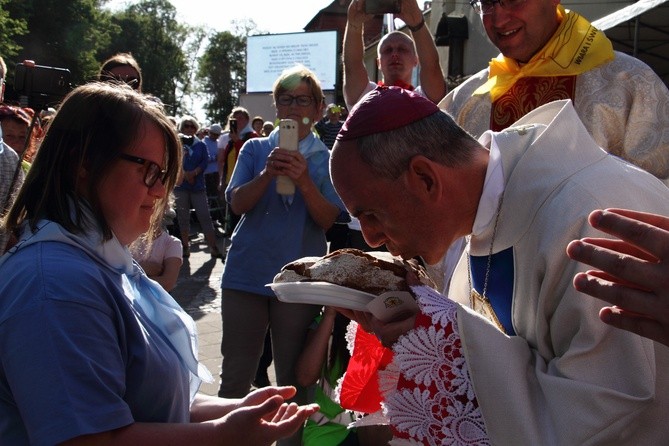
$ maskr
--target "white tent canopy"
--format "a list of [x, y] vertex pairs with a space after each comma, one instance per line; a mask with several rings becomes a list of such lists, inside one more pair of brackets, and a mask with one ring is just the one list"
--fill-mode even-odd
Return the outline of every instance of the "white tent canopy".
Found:
[[635, 56], [651, 66], [665, 83], [669, 86], [669, 0], [639, 0], [639, 1], [593, 22], [594, 26], [604, 31], [613, 43], [616, 50]]

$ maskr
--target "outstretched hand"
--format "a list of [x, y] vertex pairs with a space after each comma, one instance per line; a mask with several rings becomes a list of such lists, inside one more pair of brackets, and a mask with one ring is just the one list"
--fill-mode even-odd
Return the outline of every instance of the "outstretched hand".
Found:
[[289, 436], [298, 430], [306, 421], [308, 417], [319, 410], [318, 405], [314, 404], [299, 406], [294, 403], [285, 403], [286, 399], [295, 395], [295, 387], [268, 387], [252, 392], [242, 400], [240, 407], [230, 412], [219, 421], [225, 425], [226, 433], [226, 444], [257, 446], [258, 445], [269, 445], [281, 438]]
[[613, 304], [601, 309], [600, 318], [606, 323], [644, 336], [669, 346], [669, 218], [659, 215], [620, 209], [595, 210], [590, 214], [589, 221], [592, 227], [618, 238], [618, 240], [590, 238], [572, 241], [567, 248], [567, 254], [573, 259], [598, 269], [576, 274], [573, 286], [578, 290]]

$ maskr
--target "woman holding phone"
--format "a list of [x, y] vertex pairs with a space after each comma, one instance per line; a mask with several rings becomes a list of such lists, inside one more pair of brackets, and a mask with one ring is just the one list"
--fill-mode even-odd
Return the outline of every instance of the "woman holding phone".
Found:
[[[278, 385], [296, 385], [295, 363], [302, 349], [308, 327], [320, 310], [319, 306], [282, 303], [266, 285], [285, 264], [303, 256], [323, 256], [327, 250], [325, 232], [344, 208], [329, 178], [329, 150], [312, 131], [313, 124], [319, 120], [323, 109], [323, 94], [319, 82], [314, 73], [302, 66], [296, 66], [283, 72], [274, 84], [273, 93], [277, 118], [297, 121], [298, 150], [288, 150], [279, 145], [279, 127], [267, 137], [250, 139], [243, 145], [225, 195], [234, 213], [242, 216], [232, 236], [222, 279], [222, 305], [223, 331], [221, 347], [223, 357], [219, 397], [240, 398], [248, 393], [262, 353], [266, 330], [270, 329]], [[294, 182], [295, 194], [286, 195], [277, 194], [277, 178], [281, 174]], [[299, 387], [295, 400], [300, 404], [307, 401], [306, 390]], [[300, 444], [300, 433], [278, 444]]]

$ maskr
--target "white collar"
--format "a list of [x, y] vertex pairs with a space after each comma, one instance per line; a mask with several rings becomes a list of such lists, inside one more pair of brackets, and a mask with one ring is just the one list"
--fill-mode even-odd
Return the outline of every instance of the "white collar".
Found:
[[489, 160], [482, 192], [472, 230], [472, 236], [476, 236], [482, 234], [492, 223], [496, 212], [497, 212], [499, 200], [504, 191], [504, 175], [500, 150], [493, 136], [493, 132], [489, 131], [483, 134], [479, 139], [480, 143], [489, 147]]

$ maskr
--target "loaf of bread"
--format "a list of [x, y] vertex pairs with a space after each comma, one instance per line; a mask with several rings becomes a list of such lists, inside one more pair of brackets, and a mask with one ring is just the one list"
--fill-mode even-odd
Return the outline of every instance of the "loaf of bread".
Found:
[[430, 286], [434, 286], [424, 269], [416, 260], [407, 261], [393, 256], [386, 252], [365, 252], [354, 249], [342, 249], [333, 252], [323, 257], [307, 257], [299, 259], [284, 266], [274, 279], [274, 283], [306, 281], [321, 281], [359, 290], [376, 295], [389, 291], [410, 291], [405, 278], [408, 270], [413, 271], [420, 281]]

